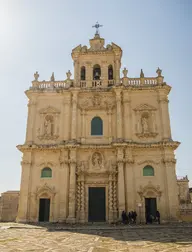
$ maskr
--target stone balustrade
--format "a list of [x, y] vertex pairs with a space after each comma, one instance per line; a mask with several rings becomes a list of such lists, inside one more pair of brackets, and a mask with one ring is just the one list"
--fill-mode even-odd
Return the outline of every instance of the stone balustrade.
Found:
[[[43, 90], [66, 89], [73, 85], [74, 81], [70, 79], [71, 80], [59, 81], [32, 81], [32, 87], [30, 87], [30, 89], [35, 90]], [[157, 77], [153, 77], [135, 78], [131, 78], [125, 77], [127, 78], [121, 78], [120, 80], [120, 84], [126, 86], [135, 86], [154, 85], [160, 84], [162, 83], [158, 83]], [[112, 80], [107, 80], [106, 82], [102, 80], [92, 80], [92, 87], [102, 87], [103, 83], [108, 83], [108, 86], [112, 86], [116, 84], [114, 79]], [[81, 80], [80, 82], [80, 86], [81, 88], [85, 88], [89, 86], [87, 86], [87, 81], [85, 80]]]
[[66, 81], [33, 81], [32, 83], [32, 87], [29, 88], [31, 89], [64, 89], [69, 87], [73, 82], [72, 79], [70, 82]]

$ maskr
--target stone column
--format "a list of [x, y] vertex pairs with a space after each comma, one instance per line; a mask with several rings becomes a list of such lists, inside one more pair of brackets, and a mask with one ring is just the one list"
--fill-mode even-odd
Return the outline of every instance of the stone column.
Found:
[[74, 60], [74, 81], [75, 87], [78, 87], [80, 84], [80, 80], [79, 75], [80, 71], [79, 66], [79, 61], [78, 60]]
[[78, 93], [77, 91], [73, 91], [72, 96], [72, 111], [71, 126], [71, 138], [72, 140], [76, 140], [77, 134], [76, 136], [77, 126], [77, 97]]
[[122, 148], [118, 148], [117, 150], [117, 154], [118, 172], [118, 206], [119, 220], [121, 217], [122, 211], [126, 210], [125, 209], [125, 194], [124, 171], [124, 150]]
[[108, 200], [109, 208], [109, 223], [112, 223], [114, 221], [113, 216], [113, 184], [112, 175], [110, 172], [109, 177], [109, 196]]
[[41, 137], [44, 133], [44, 115], [42, 114], [40, 114], [40, 135]]
[[58, 114], [56, 114], [55, 117], [55, 123], [54, 127], [55, 125], [54, 131], [54, 135], [57, 136], [58, 134]]
[[69, 214], [67, 220], [68, 223], [74, 223], [76, 219], [75, 217], [76, 207], [75, 209], [76, 203], [76, 149], [72, 149], [70, 152], [70, 162], [69, 160], [70, 166], [70, 171], [69, 188]]
[[68, 150], [61, 150], [60, 159], [59, 179], [59, 182], [61, 190], [60, 189], [59, 196], [59, 221], [62, 222], [66, 220], [67, 210], [67, 195], [68, 187], [69, 175], [68, 158]]
[[115, 61], [115, 79], [116, 83], [114, 84], [119, 85], [120, 85], [120, 61], [121, 60], [117, 59]]
[[170, 218], [172, 220], [178, 219], [179, 204], [178, 199], [178, 188], [176, 176], [175, 167], [176, 160], [173, 158], [174, 159], [169, 158], [165, 158], [164, 161], [166, 173], [166, 179], [165, 183], [167, 183], [167, 195], [164, 196], [167, 197], [168, 209], [168, 218]]
[[81, 117], [82, 121], [81, 128], [81, 138], [83, 142], [85, 139], [85, 133], [86, 135], [85, 128], [85, 117], [86, 113], [84, 109], [81, 111]]
[[117, 121], [116, 125], [117, 133], [117, 139], [122, 139], [122, 115], [121, 100], [121, 89], [115, 89], [116, 95], [116, 115]]
[[29, 196], [29, 192], [30, 188], [29, 189], [30, 179], [31, 161], [31, 153], [26, 153], [28, 154], [24, 154], [23, 159], [22, 163], [21, 161], [22, 169], [21, 181], [20, 190], [19, 205], [18, 212], [16, 220], [18, 222], [25, 222], [29, 221], [28, 218], [28, 211], [29, 211], [28, 207], [30, 198]]
[[126, 161], [125, 168], [125, 182], [126, 194], [125, 192], [126, 198], [126, 203], [127, 211], [131, 209], [135, 209], [136, 192], [135, 189], [135, 171], [133, 166], [134, 161], [132, 155], [132, 150], [128, 148], [128, 149], [125, 150], [125, 163]]
[[123, 124], [124, 134], [124, 138], [130, 140], [132, 139], [132, 118], [131, 107], [130, 94], [129, 96], [127, 92], [126, 94], [124, 94], [123, 98], [124, 112], [123, 119], [124, 117]]
[[70, 128], [71, 113], [70, 115], [71, 111], [71, 93], [69, 97], [64, 98], [64, 103], [63, 101], [64, 107], [64, 115], [61, 114], [61, 125], [60, 125], [63, 132], [63, 138], [65, 141], [70, 139], [71, 127]]
[[87, 63], [86, 66], [86, 86], [88, 87], [92, 87], [93, 73], [93, 68], [91, 63]]
[[101, 74], [102, 86], [108, 86], [108, 66], [107, 62], [102, 62], [101, 69]]
[[141, 116], [139, 111], [136, 111], [136, 123], [137, 133], [141, 133], [142, 129], [141, 128]]
[[109, 142], [113, 141], [112, 140], [112, 110], [110, 107], [107, 112], [108, 116], [108, 130]]
[[112, 184], [113, 190], [113, 218], [115, 222], [117, 219], [117, 182], [116, 175], [114, 172], [113, 176], [113, 180]]
[[85, 222], [85, 181], [84, 174], [82, 174], [81, 177], [81, 196], [80, 194], [81, 198], [80, 196], [81, 201], [80, 206], [80, 222], [83, 223]]
[[152, 117], [151, 116], [152, 122], [152, 132], [155, 133], [157, 132], [156, 127], [156, 122], [155, 113], [153, 110], [151, 115]]
[[171, 137], [170, 122], [168, 107], [168, 100], [167, 95], [163, 93], [163, 94], [159, 92], [159, 100], [161, 115], [162, 121], [163, 135], [163, 139], [166, 140], [170, 140]]
[[35, 128], [34, 130], [35, 122], [36, 105], [36, 97], [34, 97], [30, 99], [28, 105], [28, 115], [27, 126], [26, 139], [26, 143], [31, 144], [33, 143], [34, 139], [34, 134]]

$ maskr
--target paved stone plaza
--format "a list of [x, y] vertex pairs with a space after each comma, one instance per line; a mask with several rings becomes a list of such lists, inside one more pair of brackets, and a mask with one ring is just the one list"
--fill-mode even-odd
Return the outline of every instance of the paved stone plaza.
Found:
[[157, 251], [166, 252], [192, 252], [192, 226], [138, 226], [134, 227], [130, 226], [127, 227], [123, 226], [111, 227], [113, 226], [95, 226], [97, 227], [89, 226], [76, 227], [64, 226], [52, 226], [50, 225], [42, 227], [38, 226], [13, 224], [1, 223], [0, 226], [0, 252], [17, 252], [21, 251], [48, 252], [72, 252], [76, 251], [83, 252], [133, 252], [159, 252]]

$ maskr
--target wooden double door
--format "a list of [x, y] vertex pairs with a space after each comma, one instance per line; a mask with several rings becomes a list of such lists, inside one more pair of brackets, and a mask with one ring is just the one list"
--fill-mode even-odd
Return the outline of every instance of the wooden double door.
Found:
[[106, 220], [106, 194], [105, 187], [89, 187], [88, 192], [88, 221], [91, 222], [105, 222]]

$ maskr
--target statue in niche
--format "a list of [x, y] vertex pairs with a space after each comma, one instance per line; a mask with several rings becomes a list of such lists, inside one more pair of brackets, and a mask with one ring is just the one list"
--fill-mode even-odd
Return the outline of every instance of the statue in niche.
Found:
[[142, 127], [142, 132], [144, 133], [148, 133], [149, 131], [148, 118], [146, 117], [142, 117], [141, 121]]
[[92, 163], [94, 167], [101, 167], [102, 161], [102, 159], [101, 154], [96, 152], [96, 153], [93, 154], [92, 159]]
[[50, 135], [51, 136], [53, 132], [52, 131], [52, 121], [50, 119], [46, 119], [44, 125], [44, 132], [46, 135]]

